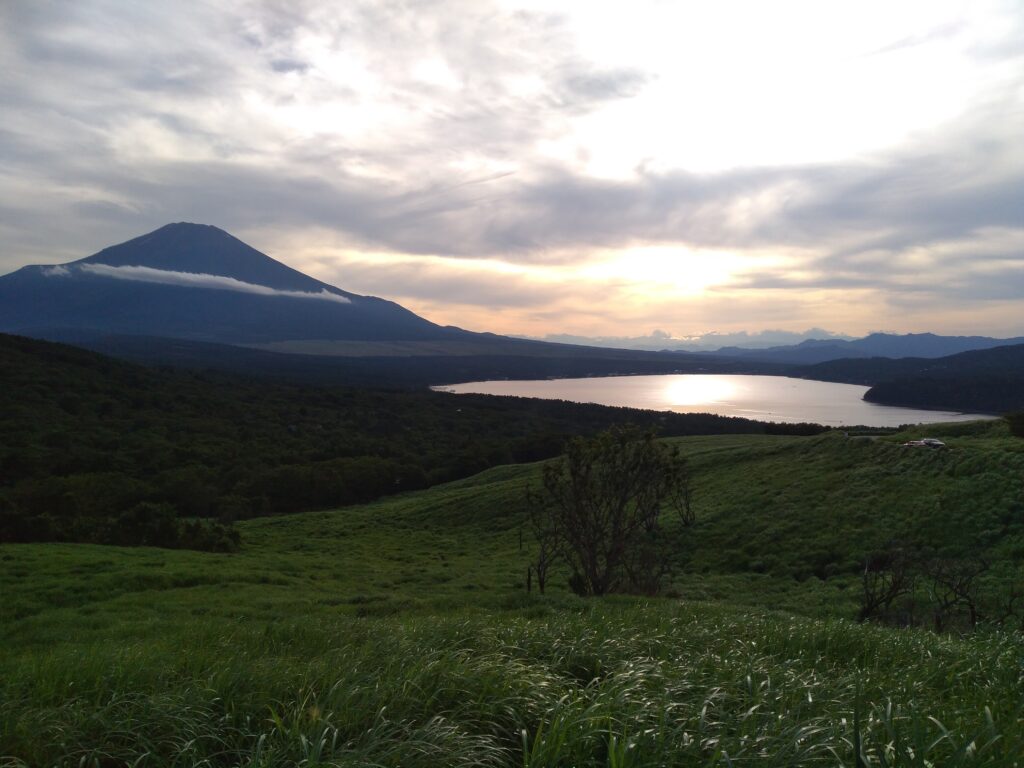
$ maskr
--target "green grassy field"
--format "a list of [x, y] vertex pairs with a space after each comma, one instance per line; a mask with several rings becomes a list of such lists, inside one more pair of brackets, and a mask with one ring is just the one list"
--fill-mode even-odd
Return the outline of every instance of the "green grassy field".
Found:
[[525, 593], [525, 569], [533, 552], [523, 505], [524, 487], [538, 476], [537, 465], [501, 466], [466, 480], [360, 507], [243, 522], [241, 551], [229, 554], [65, 544], [0, 546], [0, 752], [6, 765], [442, 766], [856, 765], [856, 743], [867, 766], [1024, 765], [1024, 641], [1019, 634], [984, 630], [966, 637], [855, 624], [859, 566], [866, 551], [911, 531], [945, 552], [980, 548], [1005, 571], [1024, 561], [1024, 441], [1011, 439], [1001, 424], [929, 427], [952, 447], [942, 452], [901, 448], [895, 438], [723, 436], [678, 439], [693, 468], [698, 523], [679, 554], [667, 598], [582, 600], [568, 594], [560, 574], [546, 597]]

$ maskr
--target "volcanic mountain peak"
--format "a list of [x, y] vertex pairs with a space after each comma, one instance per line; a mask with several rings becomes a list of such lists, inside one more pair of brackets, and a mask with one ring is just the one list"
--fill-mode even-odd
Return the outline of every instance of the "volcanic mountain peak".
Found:
[[59, 339], [55, 331], [87, 331], [191, 339], [224, 343], [266, 343], [297, 340], [431, 340], [465, 336], [465, 332], [438, 326], [392, 302], [346, 292], [282, 264], [214, 226], [178, 222], [63, 265], [27, 267], [0, 278], [0, 330]]
[[113, 267], [142, 267], [170, 272], [214, 275], [232, 278], [239, 281], [284, 291], [329, 292], [352, 297], [353, 295], [316, 280], [264, 254], [217, 227], [210, 225], [181, 222], [166, 225], [154, 231], [120, 244], [108, 247], [90, 256], [67, 265], [105, 265]]

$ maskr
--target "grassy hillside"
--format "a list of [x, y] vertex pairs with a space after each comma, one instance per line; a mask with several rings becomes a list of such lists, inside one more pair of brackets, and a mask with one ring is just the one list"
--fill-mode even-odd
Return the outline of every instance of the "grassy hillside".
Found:
[[503, 466], [455, 483], [343, 510], [240, 522], [242, 548], [231, 554], [64, 544], [0, 545], [0, 743], [10, 765], [304, 765], [854, 765], [855, 708], [868, 765], [1015, 765], [1024, 759], [1024, 722], [1019, 695], [1022, 636], [984, 631], [966, 638], [853, 624], [861, 555], [896, 534], [920, 533], [951, 554], [980, 547], [1004, 570], [1018, 569], [1024, 556], [1024, 443], [993, 423], [928, 428], [952, 446], [945, 453], [904, 448], [892, 441], [841, 437], [712, 436], [679, 439], [694, 468], [698, 523], [679, 559], [668, 598], [647, 601], [625, 598], [583, 601], [566, 594], [561, 576], [546, 597], [524, 594], [525, 566], [531, 555], [528, 531], [520, 550], [523, 486], [537, 476], [538, 465]]

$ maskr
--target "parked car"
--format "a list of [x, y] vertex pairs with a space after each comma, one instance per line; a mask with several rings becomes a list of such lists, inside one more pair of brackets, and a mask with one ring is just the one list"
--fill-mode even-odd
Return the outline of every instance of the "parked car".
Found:
[[941, 449], [946, 448], [946, 444], [941, 440], [934, 438], [921, 438], [923, 439], [909, 441], [901, 444], [905, 447], [923, 447], [935, 449]]

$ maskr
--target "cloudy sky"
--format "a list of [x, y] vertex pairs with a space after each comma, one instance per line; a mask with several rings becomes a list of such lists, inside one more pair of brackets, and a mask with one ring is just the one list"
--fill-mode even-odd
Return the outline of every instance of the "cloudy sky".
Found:
[[436, 321], [478, 330], [527, 334], [642, 335], [656, 328], [680, 337], [715, 331], [824, 328], [854, 334], [877, 330], [1024, 335], [1024, 2], [807, 1], [597, 2], [450, 0], [351, 2], [170, 2], [5, 0], [0, 8], [0, 272], [75, 259], [177, 220], [216, 224], [278, 259], [346, 290], [389, 297]]

